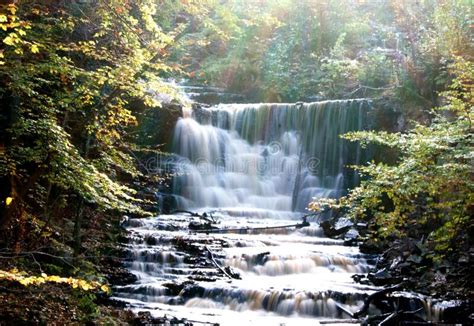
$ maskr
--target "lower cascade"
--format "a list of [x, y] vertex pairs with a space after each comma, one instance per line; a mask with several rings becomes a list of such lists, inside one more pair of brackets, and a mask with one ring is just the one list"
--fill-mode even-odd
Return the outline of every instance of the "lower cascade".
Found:
[[[311, 325], [328, 320], [335, 322], [350, 319], [347, 312], [355, 312], [361, 308], [366, 297], [379, 288], [353, 282], [353, 274], [368, 272], [376, 258], [359, 252], [357, 247], [344, 245], [344, 241], [326, 238], [317, 223], [299, 224], [312, 197], [338, 197], [358, 183], [357, 175], [346, 166], [363, 163], [370, 159], [370, 152], [339, 138], [340, 134], [371, 128], [370, 116], [371, 104], [367, 99], [309, 103], [283, 104], [229, 104], [186, 111], [176, 124], [173, 144], [176, 175], [173, 181], [173, 195], [178, 211], [193, 211], [197, 214], [181, 212], [148, 219], [130, 219], [127, 226], [130, 234], [125, 265], [138, 278], [134, 284], [115, 287], [115, 298], [128, 303], [134, 311], [148, 311], [159, 318], [164, 315], [185, 318], [194, 323], [217, 323], [223, 325]], [[424, 314], [435, 314], [437, 310], [415, 296], [410, 303], [414, 308], [424, 308]], [[203, 218], [227, 232], [216, 232]], [[190, 225], [209, 225], [209, 230], [195, 229]]]

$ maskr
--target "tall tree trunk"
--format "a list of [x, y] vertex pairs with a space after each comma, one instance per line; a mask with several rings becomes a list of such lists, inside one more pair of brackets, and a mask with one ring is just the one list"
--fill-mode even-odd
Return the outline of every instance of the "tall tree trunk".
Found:
[[[73, 253], [74, 257], [78, 257], [82, 244], [82, 237], [81, 230], [83, 222], [83, 217], [84, 199], [80, 198], [78, 205], [74, 222], [73, 237]], [[87, 159], [93, 139], [91, 134], [89, 133], [86, 139], [83, 158]]]
[[83, 216], [84, 200], [81, 198], [78, 203], [74, 222], [73, 237], [73, 255], [74, 257], [78, 257], [80, 253], [82, 244], [82, 235], [81, 231], [83, 220]]

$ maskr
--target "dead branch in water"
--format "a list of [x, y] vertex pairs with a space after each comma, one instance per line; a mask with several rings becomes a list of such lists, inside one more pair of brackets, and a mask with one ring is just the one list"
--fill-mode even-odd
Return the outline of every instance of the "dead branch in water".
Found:
[[361, 317], [367, 314], [370, 304], [375, 300], [379, 299], [388, 293], [402, 289], [402, 284], [398, 284], [373, 293], [366, 298], [362, 307], [357, 312], [353, 313], [338, 303], [336, 301], [336, 307], [343, 312], [352, 318], [351, 320], [357, 320], [365, 325], [379, 322], [378, 325], [393, 325], [398, 324], [402, 321], [410, 322], [410, 324], [425, 325], [431, 324], [418, 316], [415, 315], [424, 309], [422, 308], [412, 311], [406, 311], [395, 309], [395, 311], [380, 315], [370, 316], [362, 320]]
[[351, 317], [357, 319], [367, 314], [370, 305], [374, 300], [384, 296], [388, 293], [396, 291], [401, 289], [403, 285], [399, 284], [381, 290], [373, 293], [366, 298], [363, 305], [359, 310], [354, 313], [353, 313], [342, 306], [340, 304], [336, 303], [336, 307]]
[[219, 271], [220, 271], [226, 276], [231, 279], [237, 279], [239, 278], [235, 275], [232, 275], [225, 271], [225, 269], [220, 266], [214, 258], [212, 251], [207, 247], [209, 246], [205, 246], [206, 251], [209, 253], [209, 257], [211, 261], [216, 267]]
[[202, 214], [198, 214], [200, 213], [184, 210], [176, 210], [172, 212], [172, 214], [179, 213], [185, 213], [189, 214], [193, 217], [198, 217], [210, 223], [217, 223], [217, 222], [214, 218], [210, 212], [209, 214], [205, 212]]
[[372, 301], [379, 298], [384, 296], [388, 293], [396, 291], [401, 289], [403, 285], [399, 284], [381, 290], [373, 293], [366, 298], [362, 307], [358, 311], [353, 314], [352, 318], [358, 318], [363, 315], [367, 314], [370, 305]]

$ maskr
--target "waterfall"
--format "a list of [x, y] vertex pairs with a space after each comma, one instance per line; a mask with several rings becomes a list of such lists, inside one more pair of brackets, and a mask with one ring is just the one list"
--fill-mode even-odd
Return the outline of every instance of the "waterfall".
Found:
[[[144, 219], [129, 219], [129, 242], [124, 249], [127, 254], [124, 264], [137, 278], [135, 283], [114, 287], [115, 299], [125, 302], [136, 312], [148, 312], [158, 318], [165, 314], [204, 323], [217, 323], [221, 325], [313, 325], [328, 318], [331, 323], [343, 323], [348, 317], [347, 311], [354, 312], [361, 308], [365, 298], [380, 287], [354, 283], [353, 274], [369, 272], [377, 257], [360, 253], [358, 246], [350, 246], [342, 239], [327, 239], [314, 219], [305, 227], [295, 227], [312, 197], [339, 197], [359, 182], [356, 175], [347, 165], [364, 164], [371, 156], [357, 144], [339, 138], [342, 133], [370, 128], [370, 101], [362, 99], [290, 104], [229, 104], [186, 110], [175, 126], [173, 141], [174, 156], [170, 162], [175, 176], [173, 182], [173, 195], [179, 208], [208, 214], [214, 223], [204, 228], [216, 227], [230, 232], [218, 233], [197, 233], [190, 225], [204, 225], [200, 216], [180, 212]], [[423, 298], [413, 297], [407, 302], [410, 312], [424, 307], [420, 315], [439, 317], [439, 309]], [[222, 269], [240, 274], [240, 279], [231, 279]]]
[[304, 211], [312, 197], [340, 197], [349, 188], [358, 184], [358, 175], [346, 166], [367, 161], [367, 154], [358, 146], [340, 138], [342, 134], [352, 131], [367, 129], [369, 125], [367, 116], [371, 106], [368, 100], [360, 99], [289, 104], [223, 104], [209, 108], [201, 108], [193, 110], [191, 115], [179, 120], [174, 131], [173, 150], [182, 158], [179, 166], [181, 173], [174, 181], [174, 191], [182, 208], [208, 207], [221, 208], [237, 207], [279, 211]]

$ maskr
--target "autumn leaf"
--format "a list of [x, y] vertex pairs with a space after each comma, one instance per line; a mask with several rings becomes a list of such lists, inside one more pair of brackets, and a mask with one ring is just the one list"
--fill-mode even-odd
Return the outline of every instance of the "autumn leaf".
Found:
[[15, 42], [15, 38], [14, 35], [13, 37], [14, 33], [11, 33], [11, 34], [3, 39], [3, 43], [7, 45], [13, 46]]
[[110, 292], [110, 288], [106, 285], [102, 285], [100, 288], [103, 292], [108, 293]]
[[38, 45], [34, 44], [32, 45], [31, 46], [30, 51], [33, 53], [39, 53], [39, 50]]

